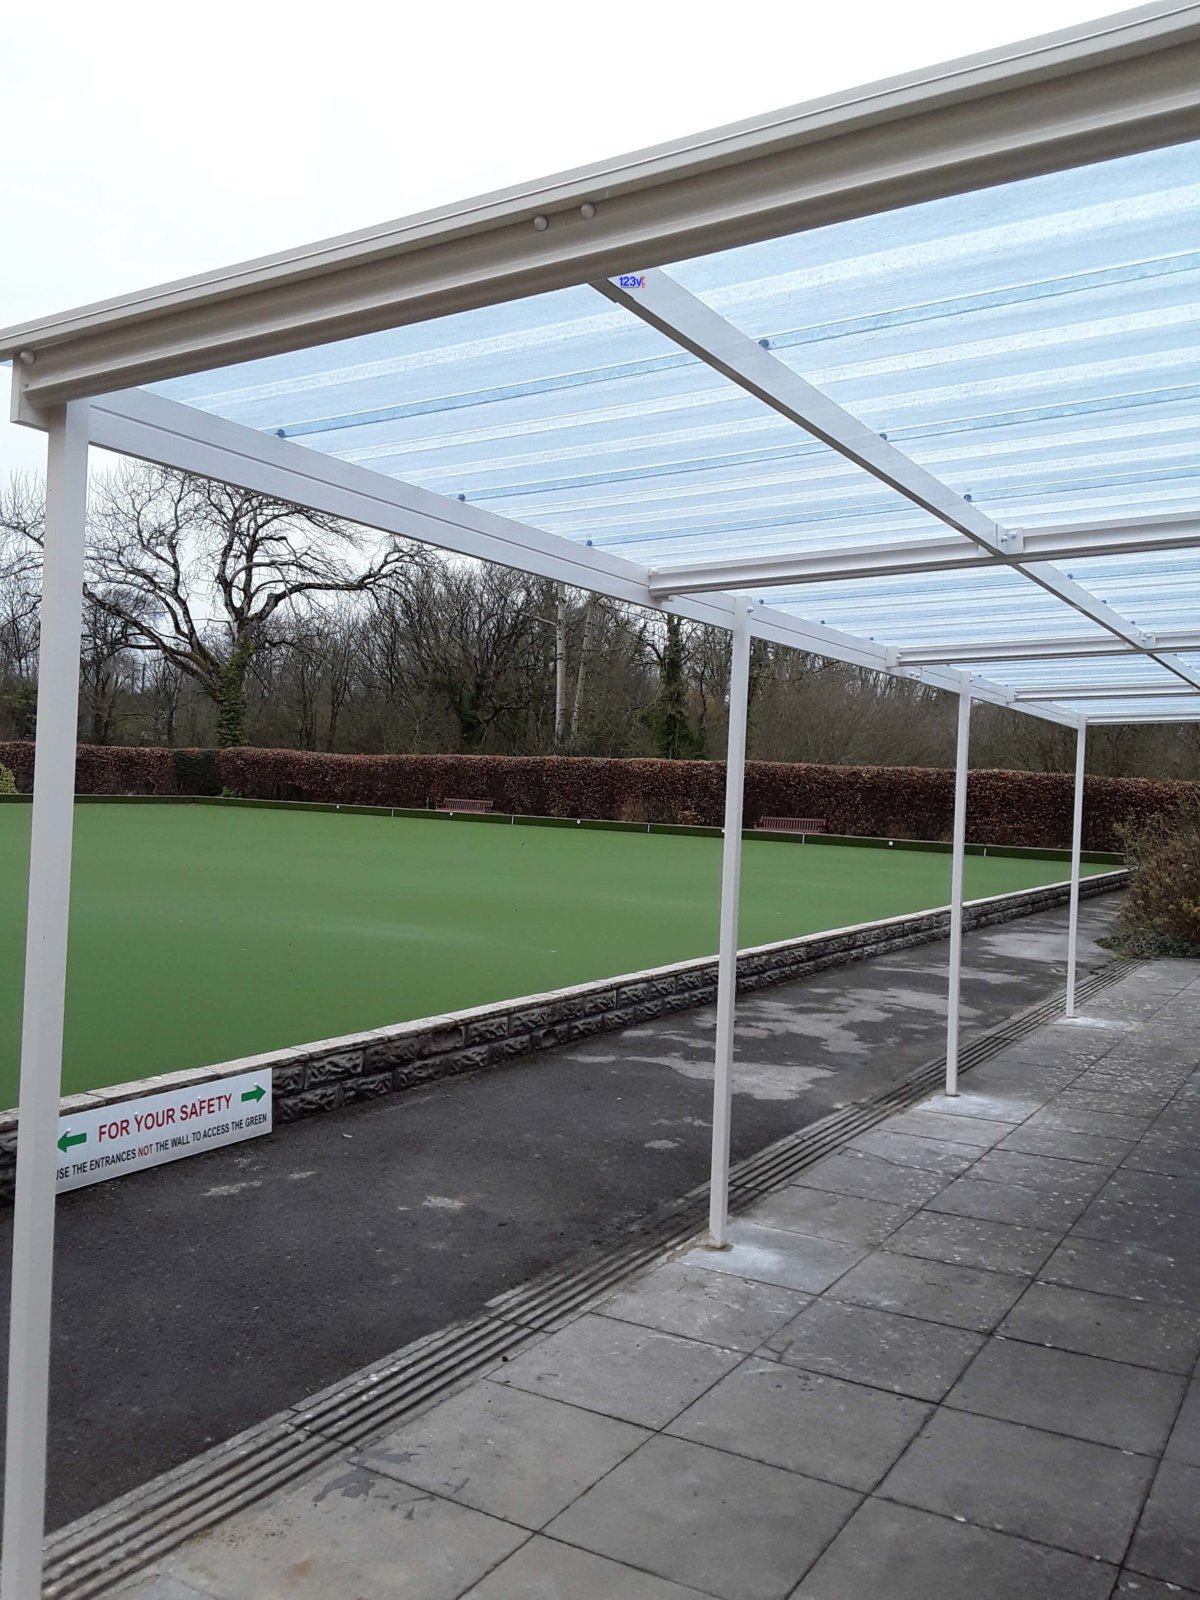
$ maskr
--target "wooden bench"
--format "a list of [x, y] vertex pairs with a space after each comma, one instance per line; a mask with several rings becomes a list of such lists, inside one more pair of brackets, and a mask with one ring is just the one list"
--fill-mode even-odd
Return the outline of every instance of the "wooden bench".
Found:
[[826, 819], [786, 817], [761, 817], [756, 826], [756, 831], [770, 831], [805, 834], [826, 833]]
[[490, 813], [494, 807], [494, 802], [489, 799], [463, 798], [447, 798], [436, 809], [447, 812], [472, 813]]

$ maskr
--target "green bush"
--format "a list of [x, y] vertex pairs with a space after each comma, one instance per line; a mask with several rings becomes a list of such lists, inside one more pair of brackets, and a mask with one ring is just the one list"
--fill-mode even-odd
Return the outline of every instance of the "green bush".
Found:
[[0, 764], [0, 795], [14, 795], [18, 792], [13, 772], [6, 766]]
[[1118, 933], [1112, 944], [1128, 957], [1165, 956], [1200, 957], [1200, 802], [1192, 801], [1171, 818], [1157, 817], [1127, 832], [1125, 843], [1131, 874], [1129, 887], [1118, 921]]

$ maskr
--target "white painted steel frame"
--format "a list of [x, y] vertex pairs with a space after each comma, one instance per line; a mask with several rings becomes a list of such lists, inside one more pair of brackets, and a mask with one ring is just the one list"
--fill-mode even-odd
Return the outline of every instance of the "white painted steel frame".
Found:
[[0, 1600], [34, 1600], [41, 1594], [55, 1196], [74, 802], [88, 458], [87, 402], [72, 402], [49, 417], [38, 697], [19, 1089], [19, 1146], [15, 1197], [7, 1400], [5, 1488]]
[[963, 932], [963, 883], [966, 835], [966, 813], [969, 767], [969, 744], [972, 692], [970, 676], [964, 673], [959, 696], [957, 724], [951, 867], [951, 885], [945, 1093], [950, 1096], [958, 1095], [958, 1072], [962, 942]]
[[733, 1062], [734, 1057], [744, 778], [746, 752], [751, 634], [748, 602], [740, 597], [736, 600], [731, 637], [731, 654], [718, 958], [718, 984], [715, 1046], [709, 1232], [712, 1248], [728, 1248], [728, 1214]]
[[1073, 798], [1069, 917], [1065, 1015], [1069, 1017], [1075, 1015], [1077, 963], [1079, 900], [1085, 773], [1087, 723], [1081, 721], [1077, 735]]

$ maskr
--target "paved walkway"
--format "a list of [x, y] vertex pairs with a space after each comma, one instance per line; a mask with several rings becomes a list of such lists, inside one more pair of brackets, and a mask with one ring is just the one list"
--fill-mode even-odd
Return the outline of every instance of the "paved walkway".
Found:
[[972, 1072], [957, 1102], [934, 1097], [819, 1162], [743, 1216], [728, 1254], [694, 1249], [662, 1265], [405, 1426], [182, 1546], [153, 1573], [120, 1591], [122, 1600], [459, 1600], [1062, 1600], [1165, 1600], [1200, 1586], [1200, 1084], [1195, 1045], [1200, 1018], [1200, 964], [1165, 961], [1133, 972], [1095, 1002], [1084, 1021], [1047, 1026]]
[[[274, 1136], [63, 1196], [57, 1213], [49, 1512], [54, 1529], [412, 1341], [478, 1311], [493, 1297], [600, 1240], [626, 1234], [708, 1177], [714, 1012], [703, 1007], [628, 1031], [522, 1059], [492, 1074], [453, 1080], [278, 1129]], [[745, 1157], [846, 1102], [878, 1095], [944, 1049], [947, 944], [941, 941], [824, 972], [744, 998], [740, 1008], [733, 1125], [735, 1158]], [[1046, 996], [1063, 982], [1067, 912], [1063, 908], [969, 934], [964, 941], [964, 1029], [969, 1038]], [[1109, 959], [1092, 942], [1116, 913], [1120, 897], [1108, 894], [1081, 906], [1083, 966]], [[7, 1330], [9, 1212], [0, 1216], [0, 1358]]]

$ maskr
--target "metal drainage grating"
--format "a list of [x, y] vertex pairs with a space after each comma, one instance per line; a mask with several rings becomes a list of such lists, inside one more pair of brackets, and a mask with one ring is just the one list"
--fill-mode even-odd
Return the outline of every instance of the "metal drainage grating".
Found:
[[[428, 1336], [71, 1524], [47, 1540], [44, 1600], [94, 1600], [194, 1535], [304, 1476], [347, 1448], [391, 1431], [405, 1419], [574, 1318], [655, 1259], [695, 1238], [707, 1219], [707, 1183], [675, 1203], [633, 1239], [595, 1247], [492, 1300], [481, 1315]], [[740, 1210], [896, 1112], [910, 1107], [938, 1087], [944, 1074], [944, 1058], [930, 1062], [879, 1098], [848, 1106], [745, 1159], [731, 1171], [731, 1208]], [[962, 1074], [1062, 1015], [1061, 992], [965, 1045], [959, 1058]], [[1143, 962], [1115, 962], [1078, 983], [1079, 999], [1086, 1000], [1139, 969]]]

